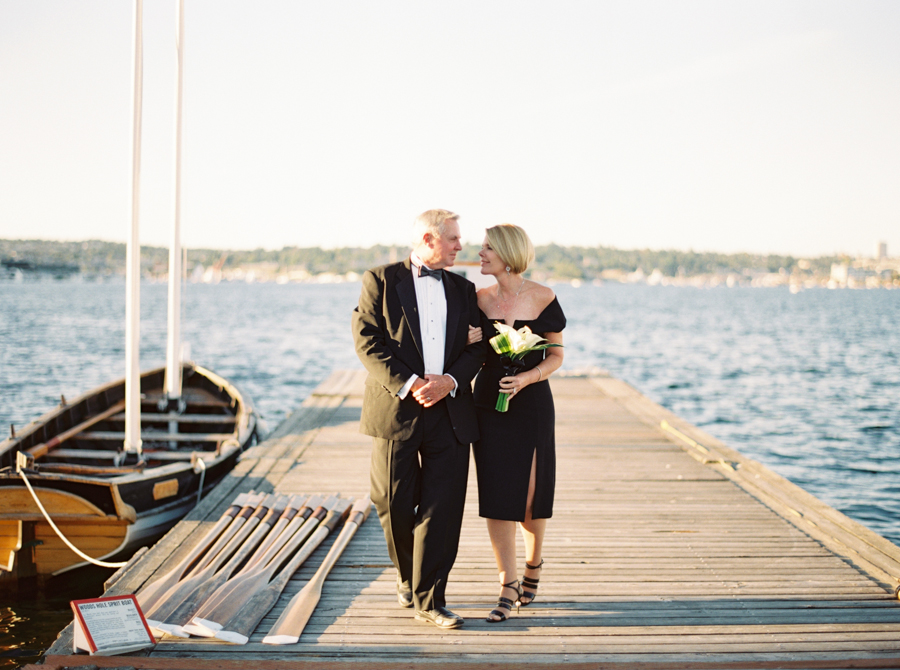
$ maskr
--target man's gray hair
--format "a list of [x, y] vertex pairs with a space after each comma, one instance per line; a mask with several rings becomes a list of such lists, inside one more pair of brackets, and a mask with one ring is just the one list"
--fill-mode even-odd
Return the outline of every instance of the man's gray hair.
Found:
[[446, 231], [446, 222], [459, 219], [459, 215], [444, 209], [433, 209], [422, 213], [414, 219], [413, 232], [413, 247], [417, 247], [422, 241], [426, 233], [430, 233], [434, 236], [439, 238], [443, 237]]

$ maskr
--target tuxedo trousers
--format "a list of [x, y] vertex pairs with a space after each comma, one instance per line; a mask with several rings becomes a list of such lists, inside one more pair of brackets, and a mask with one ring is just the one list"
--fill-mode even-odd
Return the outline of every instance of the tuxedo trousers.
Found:
[[440, 402], [425, 410], [411, 439], [400, 441], [373, 438], [371, 470], [371, 497], [378, 513], [391, 559], [401, 580], [411, 585], [415, 610], [429, 610], [446, 605], [445, 594], [447, 579], [457, 556], [465, 500], [469, 462], [469, 445], [457, 442], [445, 402]]

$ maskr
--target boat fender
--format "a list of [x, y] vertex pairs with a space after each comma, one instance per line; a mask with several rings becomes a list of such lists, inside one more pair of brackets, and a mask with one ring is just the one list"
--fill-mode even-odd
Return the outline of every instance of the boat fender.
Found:
[[198, 452], [192, 452], [191, 456], [194, 474], [200, 474], [200, 479], [198, 484], [197, 499], [196, 505], [200, 503], [204, 486], [206, 467], [206, 462]]

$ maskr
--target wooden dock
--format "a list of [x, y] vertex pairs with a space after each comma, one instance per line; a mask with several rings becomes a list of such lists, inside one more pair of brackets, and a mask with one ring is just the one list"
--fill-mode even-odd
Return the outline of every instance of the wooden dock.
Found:
[[[548, 528], [538, 600], [501, 625], [483, 622], [498, 593], [496, 569], [483, 520], [477, 516], [477, 490], [472, 466], [460, 553], [448, 589], [448, 607], [467, 618], [464, 628], [447, 632], [418, 621], [395, 603], [395, 579], [376, 514], [362, 526], [326, 582], [322, 600], [297, 646], [271, 646], [260, 643], [289, 598], [299, 590], [328, 551], [327, 540], [297, 575], [246, 646], [205, 639], [163, 638], [148, 655], [93, 657], [71, 655], [71, 625], [46, 655], [43, 670], [79, 666], [190, 669], [209, 668], [392, 669], [426, 665], [464, 669], [525, 665], [529, 668], [873, 668], [900, 667], [900, 604], [894, 594], [900, 575], [900, 549], [754, 461], [734, 451], [642, 396], [627, 384], [607, 376], [552, 378], [557, 411], [557, 490], [555, 514]], [[333, 374], [266, 442], [249, 452], [231, 476], [185, 520], [157, 544], [117, 574], [106, 595], [134, 592], [158, 570], [173, 565], [242, 490], [356, 494], [367, 493], [370, 439], [357, 433], [364, 376], [360, 370]]]

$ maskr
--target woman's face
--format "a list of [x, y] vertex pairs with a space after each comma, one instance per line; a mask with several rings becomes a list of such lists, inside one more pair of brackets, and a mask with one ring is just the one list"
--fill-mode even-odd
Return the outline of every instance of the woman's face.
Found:
[[487, 237], [485, 237], [479, 255], [481, 262], [481, 273], [487, 275], [497, 275], [505, 271], [506, 264], [500, 258], [491, 246]]

